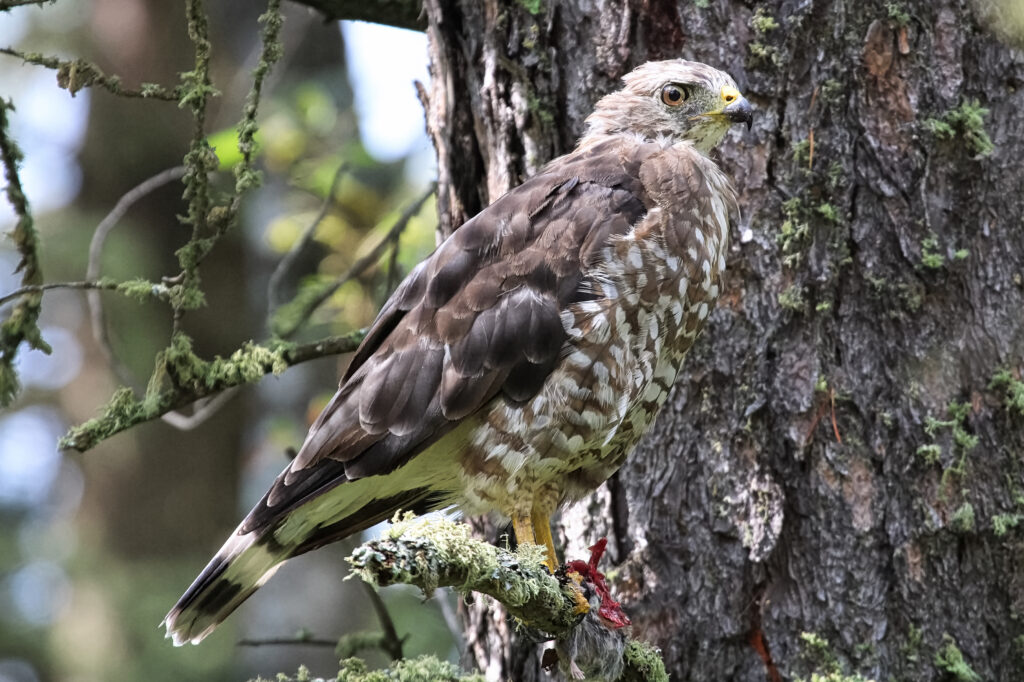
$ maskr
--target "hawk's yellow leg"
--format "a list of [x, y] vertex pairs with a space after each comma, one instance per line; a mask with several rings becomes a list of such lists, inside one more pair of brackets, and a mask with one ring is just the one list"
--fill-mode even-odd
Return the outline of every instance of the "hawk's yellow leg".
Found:
[[[524, 514], [512, 515], [513, 528], [518, 543], [530, 543], [544, 546], [547, 554], [545, 564], [553, 575], [559, 565], [553, 542], [553, 536], [550, 529], [550, 521], [548, 515], [535, 508], [530, 515]], [[579, 575], [574, 573], [569, 576], [574, 578], [576, 583], [575, 589], [576, 613], [585, 613], [589, 611], [589, 605], [581, 590], [578, 586], [579, 580]]]

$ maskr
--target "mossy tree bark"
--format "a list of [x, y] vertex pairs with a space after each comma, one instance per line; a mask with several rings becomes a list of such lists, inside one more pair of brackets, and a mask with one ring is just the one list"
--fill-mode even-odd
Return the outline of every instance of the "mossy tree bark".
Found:
[[[607, 486], [562, 519], [572, 556], [604, 534], [612, 541], [616, 589], [639, 635], [661, 645], [673, 679], [758, 681], [798, 677], [814, 666], [801, 633], [816, 633], [843, 670], [880, 679], [943, 680], [956, 655], [984, 680], [1023, 677], [1024, 547], [1024, 413], [1007, 402], [1024, 363], [1024, 234], [1024, 187], [1018, 163], [1024, 149], [1024, 57], [989, 33], [971, 4], [960, 0], [707, 2], [425, 0], [434, 82], [426, 96], [428, 126], [438, 151], [442, 230], [449, 231], [552, 158], [569, 150], [596, 98], [617, 87], [617, 78], [644, 60], [682, 56], [714, 64], [732, 73], [760, 114], [752, 132], [736, 131], [721, 148], [721, 163], [736, 180], [744, 210], [737, 226], [722, 299], [653, 433]], [[480, 600], [467, 611], [468, 658], [492, 679], [541, 680], [536, 644], [522, 641], [502, 615]]]

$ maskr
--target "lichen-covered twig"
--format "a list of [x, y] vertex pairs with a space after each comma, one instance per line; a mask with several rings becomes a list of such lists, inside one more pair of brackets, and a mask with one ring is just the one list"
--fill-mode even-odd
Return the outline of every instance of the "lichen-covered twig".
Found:
[[[56, 70], [58, 86], [69, 91], [72, 96], [82, 89], [90, 87], [100, 87], [118, 96], [155, 99], [169, 101], [177, 101], [181, 95], [180, 88], [168, 89], [161, 85], [150, 83], [143, 83], [138, 89], [126, 88], [122, 85], [119, 76], [108, 76], [96, 65], [83, 59], [63, 60], [55, 57], [32, 52], [24, 52], [8, 47], [0, 49], [0, 54], [6, 54], [20, 59], [24, 62]], [[7, 9], [1, 5], [0, 9]]]
[[171, 345], [158, 356], [155, 370], [145, 394], [140, 400], [130, 388], [123, 388], [116, 392], [99, 416], [71, 429], [60, 441], [60, 447], [83, 451], [90, 449], [100, 442], [137, 424], [158, 418], [194, 403], [198, 400], [236, 386], [254, 382], [271, 373], [278, 374], [288, 367], [320, 357], [354, 351], [365, 335], [365, 329], [345, 335], [332, 337], [308, 344], [299, 345], [277, 341], [264, 345], [247, 343], [227, 358], [217, 357], [207, 362], [193, 353], [190, 339], [183, 334], [176, 334], [172, 339]]
[[[16, 270], [22, 272], [22, 284], [26, 287], [37, 287], [43, 285], [43, 278], [38, 259], [38, 239], [28, 201], [21, 184], [18, 168], [23, 155], [10, 135], [8, 113], [13, 110], [13, 104], [0, 99], [0, 159], [7, 184], [5, 190], [8, 200], [18, 219], [10, 235], [21, 258]], [[43, 339], [37, 323], [42, 295], [41, 291], [27, 291], [11, 311], [9, 317], [0, 324], [0, 406], [6, 406], [11, 403], [19, 388], [14, 362], [21, 342], [25, 342], [32, 348], [48, 353], [52, 350]]]
[[573, 589], [550, 574], [543, 564], [544, 549], [532, 545], [522, 546], [514, 553], [470, 537], [469, 526], [445, 520], [408, 518], [394, 523], [381, 539], [365, 543], [356, 549], [348, 560], [355, 574], [372, 585], [383, 586], [401, 583], [415, 585], [429, 596], [437, 587], [453, 587], [462, 592], [475, 592], [491, 596], [505, 605], [511, 615], [554, 637], [563, 636], [579, 621]]
[[[428, 596], [439, 587], [452, 587], [462, 593], [475, 592], [491, 596], [503, 604], [510, 615], [554, 639], [565, 640], [583, 619], [576, 611], [575, 593], [571, 581], [552, 576], [543, 565], [545, 549], [528, 544], [513, 552], [473, 538], [467, 525], [443, 519], [415, 518], [408, 514], [400, 520], [396, 519], [381, 539], [368, 542], [358, 547], [348, 559], [354, 574], [372, 585], [381, 586], [403, 583], [417, 586]], [[668, 678], [658, 652], [648, 645], [634, 640], [626, 643], [619, 682], [666, 682]]]

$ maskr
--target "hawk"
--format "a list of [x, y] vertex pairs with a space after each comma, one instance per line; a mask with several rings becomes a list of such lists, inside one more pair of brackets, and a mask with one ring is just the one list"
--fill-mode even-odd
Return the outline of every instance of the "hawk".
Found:
[[518, 542], [545, 545], [550, 569], [558, 565], [548, 519], [560, 505], [585, 497], [618, 469], [664, 404], [682, 362], [719, 294], [719, 277], [724, 268], [735, 196], [729, 180], [707, 155], [735, 122], [751, 124], [752, 109], [729, 75], [701, 63], [674, 60], [646, 63], [624, 77], [624, 87], [599, 101], [575, 150], [555, 160], [461, 226], [407, 276], [381, 310], [343, 376], [339, 390], [313, 424], [301, 449], [162, 622], [176, 645], [200, 642], [289, 558], [339, 540], [391, 517], [399, 509], [420, 513], [454, 506], [471, 515], [496, 511], [511, 519]]

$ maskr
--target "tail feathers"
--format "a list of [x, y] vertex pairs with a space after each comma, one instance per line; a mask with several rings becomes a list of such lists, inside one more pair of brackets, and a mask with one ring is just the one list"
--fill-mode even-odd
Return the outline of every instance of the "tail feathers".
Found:
[[255, 532], [242, 535], [234, 534], [200, 574], [160, 624], [166, 628], [166, 636], [172, 639], [175, 647], [187, 643], [198, 644], [207, 636], [244, 601], [270, 578], [289, 556], [286, 550], [272, 542], [264, 542]]

